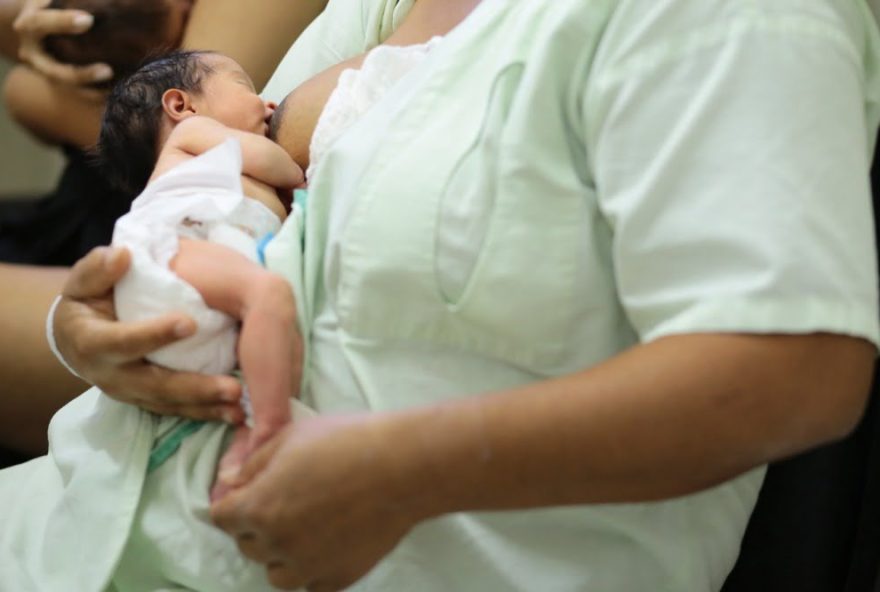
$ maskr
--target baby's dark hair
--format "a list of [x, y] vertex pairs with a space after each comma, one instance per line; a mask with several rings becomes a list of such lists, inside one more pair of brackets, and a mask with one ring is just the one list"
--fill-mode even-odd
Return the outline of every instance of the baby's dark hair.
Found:
[[143, 190], [151, 175], [161, 148], [158, 144], [163, 111], [162, 102], [163, 94], [170, 89], [178, 89], [193, 93], [200, 93], [203, 77], [213, 71], [201, 58], [212, 53], [203, 51], [176, 51], [149, 59], [134, 73], [119, 82], [110, 92], [102, 120], [98, 143], [94, 150], [95, 157], [108, 182], [115, 188], [133, 198]]
[[47, 52], [61, 62], [80, 65], [103, 62], [113, 67], [114, 77], [110, 84], [130, 74], [151, 54], [170, 50], [167, 32], [173, 10], [169, 2], [162, 0], [52, 0], [48, 8], [82, 10], [93, 14], [94, 22], [89, 30], [81, 34], [49, 35], [42, 41]]

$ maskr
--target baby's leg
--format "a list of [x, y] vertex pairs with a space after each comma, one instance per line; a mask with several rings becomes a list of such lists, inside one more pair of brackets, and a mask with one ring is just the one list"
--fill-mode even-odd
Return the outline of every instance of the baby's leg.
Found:
[[226, 313], [241, 320], [241, 328], [237, 348], [239, 364], [250, 393], [253, 410], [253, 430], [250, 437], [250, 450], [254, 449], [267, 440], [290, 420], [288, 400], [294, 394], [294, 385], [298, 386], [302, 355], [302, 345], [296, 324], [296, 306], [291, 287], [282, 276], [270, 272], [228, 247], [206, 241], [180, 239], [178, 253], [169, 264], [173, 271], [197, 290], [209, 307]]
[[299, 373], [295, 371], [302, 357], [302, 343], [296, 325], [296, 308], [291, 289], [284, 278], [267, 272], [260, 279], [261, 286], [256, 286], [250, 294], [249, 305], [243, 319], [238, 346], [238, 356], [253, 411], [251, 431], [248, 441], [248, 452], [252, 452], [268, 440], [290, 421], [289, 400], [295, 393], [293, 388], [298, 387]]

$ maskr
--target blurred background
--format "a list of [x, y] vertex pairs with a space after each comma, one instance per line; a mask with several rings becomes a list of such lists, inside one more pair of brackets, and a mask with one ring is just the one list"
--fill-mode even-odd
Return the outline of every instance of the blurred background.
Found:
[[[41, 145], [9, 119], [5, 108], [0, 100], [0, 200], [19, 199], [29, 199], [48, 193], [57, 183], [63, 163], [63, 159], [60, 150]], [[0, 80], [4, 79], [12, 64], [0, 57]]]

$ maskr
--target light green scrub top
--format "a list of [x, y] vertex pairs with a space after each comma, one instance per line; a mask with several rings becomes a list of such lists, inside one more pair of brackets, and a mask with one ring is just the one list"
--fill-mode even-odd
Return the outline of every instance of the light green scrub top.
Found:
[[[801, 333], [825, 331], [878, 340], [878, 304], [868, 171], [878, 119], [880, 39], [867, 6], [859, 0], [562, 0], [553, 2], [487, 0], [366, 115], [335, 143], [312, 178], [306, 220], [304, 320], [310, 327], [306, 398], [321, 412], [396, 409], [499, 390], [588, 368], [631, 346], [673, 334], [700, 332]], [[419, 526], [354, 589], [388, 591], [510, 590], [699, 592], [719, 589], [734, 561], [764, 473], [757, 469], [711, 490], [661, 503], [569, 507], [532, 511], [451, 515]], [[335, 0], [292, 49], [265, 93], [276, 101], [309, 75], [386, 39], [410, 6], [387, 0]]]

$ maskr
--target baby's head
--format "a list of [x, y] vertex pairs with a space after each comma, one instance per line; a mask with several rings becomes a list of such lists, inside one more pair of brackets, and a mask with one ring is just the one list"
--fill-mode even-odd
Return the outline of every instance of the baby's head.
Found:
[[108, 63], [114, 70], [114, 82], [133, 72], [148, 56], [160, 51], [170, 50], [179, 44], [193, 0], [52, 0], [48, 8], [83, 10], [93, 15], [94, 22], [91, 28], [82, 34], [62, 35], [52, 35], [45, 38], [44, 45], [48, 53], [62, 62], [81, 65], [97, 62]]
[[142, 191], [151, 175], [168, 132], [179, 122], [191, 115], [202, 115], [216, 120], [230, 128], [265, 135], [268, 129], [267, 119], [272, 110], [257, 94], [249, 77], [235, 61], [221, 54], [201, 51], [178, 51], [151, 59], [137, 71], [114, 86], [107, 100], [97, 147], [97, 155], [109, 182], [132, 197]]

